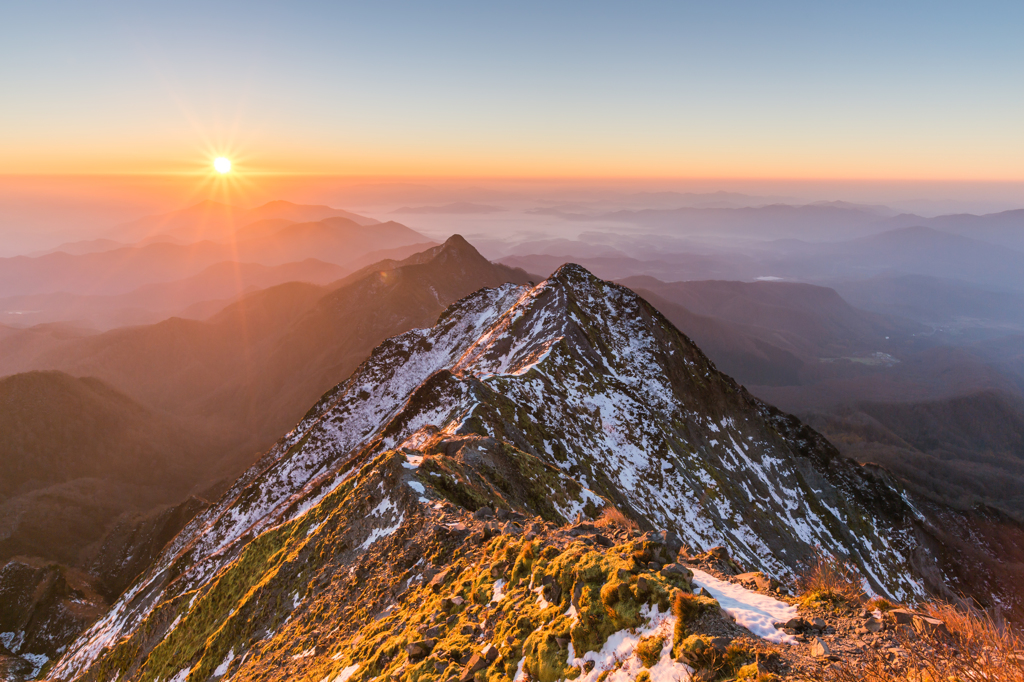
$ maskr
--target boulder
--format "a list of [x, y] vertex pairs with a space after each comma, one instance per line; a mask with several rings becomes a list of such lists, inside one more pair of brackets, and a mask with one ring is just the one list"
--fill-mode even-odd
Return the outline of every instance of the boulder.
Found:
[[433, 648], [435, 642], [428, 640], [417, 640], [406, 645], [406, 651], [410, 660], [418, 660], [423, 658], [428, 655]]
[[726, 561], [730, 559], [727, 548], [723, 546], [714, 546], [708, 550], [705, 554], [707, 558], [719, 561]]
[[886, 617], [898, 625], [908, 625], [912, 624], [915, 615], [913, 612], [903, 609], [895, 609], [887, 612]]
[[449, 576], [451, 569], [446, 569], [433, 576], [427, 586], [433, 591], [436, 592], [440, 591], [442, 586]]
[[748, 587], [752, 587], [758, 590], [765, 591], [777, 590], [780, 586], [779, 581], [764, 574], [764, 573], [757, 571], [738, 574], [736, 578], [740, 583]]
[[724, 574], [734, 576], [742, 574], [744, 572], [741, 566], [730, 557], [727, 548], [723, 546], [716, 546], [695, 558], [699, 562], [704, 562], [711, 565]]
[[478, 671], [487, 667], [497, 659], [499, 655], [498, 649], [490, 644], [488, 644], [478, 652], [473, 654], [463, 670], [460, 678], [460, 682], [471, 682]]
[[913, 628], [918, 634], [923, 636], [930, 635], [948, 635], [949, 631], [941, 620], [924, 616], [915, 615], [912, 621]]
[[827, 624], [825, 620], [819, 617], [811, 618], [810, 624], [812, 628], [823, 631], [827, 628]]
[[544, 598], [549, 602], [556, 604], [560, 601], [562, 592], [561, 587], [557, 582], [552, 582], [549, 584], [544, 585], [542, 593]]
[[825, 642], [819, 638], [815, 637], [811, 643], [811, 648], [810, 652], [813, 657], [826, 657], [831, 655], [831, 651]]
[[720, 653], [724, 653], [733, 640], [733, 637], [723, 636], [712, 638], [711, 646]]
[[693, 575], [690, 570], [679, 564], [675, 563], [665, 565], [661, 568], [660, 572], [662, 576], [667, 578], [672, 577], [680, 577], [690, 581]]

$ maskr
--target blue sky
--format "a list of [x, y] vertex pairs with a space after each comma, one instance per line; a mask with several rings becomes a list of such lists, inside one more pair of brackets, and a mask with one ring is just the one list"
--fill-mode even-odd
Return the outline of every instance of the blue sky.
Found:
[[10, 3], [0, 15], [0, 148], [0, 172], [176, 169], [224, 149], [256, 167], [286, 171], [527, 175], [620, 174], [633, 176], [942, 177], [953, 179], [1024, 179], [1024, 3], [652, 3], [634, 2], [404, 3], [52, 3]]

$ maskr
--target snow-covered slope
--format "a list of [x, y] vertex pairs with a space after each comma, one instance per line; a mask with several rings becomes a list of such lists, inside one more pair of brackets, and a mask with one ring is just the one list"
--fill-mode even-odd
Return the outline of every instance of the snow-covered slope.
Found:
[[[384, 342], [350, 378], [330, 392], [214, 506], [195, 519], [167, 548], [157, 564], [77, 643], [50, 673], [57, 678], [100, 677], [108, 672], [155, 680], [154, 658], [164, 645], [179, 653], [165, 655], [167, 662], [192, 651], [176, 640], [188, 623], [217, 622], [217, 634], [271, 597], [259, 595], [279, 578], [263, 577], [218, 607], [212, 601], [248, 562], [286, 562], [311, 541], [346, 566], [421, 523], [441, 498], [472, 510], [495, 498], [511, 509], [564, 522], [612, 503], [649, 528], [667, 528], [695, 551], [724, 543], [744, 566], [784, 578], [819, 548], [859, 567], [868, 589], [900, 599], [923, 593], [923, 583], [910, 558], [928, 553], [915, 539], [916, 512], [890, 480], [843, 460], [819, 435], [747, 394], [647, 303], [627, 289], [597, 279], [578, 266], [566, 265], [537, 287], [510, 285], [478, 291], [450, 307], [432, 328], [412, 331]], [[325, 541], [326, 521], [339, 518], [343, 506], [346, 523]]]

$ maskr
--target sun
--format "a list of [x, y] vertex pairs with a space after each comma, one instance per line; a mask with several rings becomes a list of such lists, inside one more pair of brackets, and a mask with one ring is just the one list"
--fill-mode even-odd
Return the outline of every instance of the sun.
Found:
[[224, 174], [230, 172], [232, 164], [230, 160], [223, 157], [219, 157], [214, 160], [214, 167], [217, 172]]

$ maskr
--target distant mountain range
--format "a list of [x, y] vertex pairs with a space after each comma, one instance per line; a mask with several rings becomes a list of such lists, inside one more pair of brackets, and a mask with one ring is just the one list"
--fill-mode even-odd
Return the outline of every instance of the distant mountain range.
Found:
[[215, 264], [227, 261], [268, 265], [280, 265], [314, 258], [338, 265], [366, 264], [360, 259], [373, 252], [415, 246], [417, 251], [432, 243], [429, 239], [397, 223], [384, 223], [365, 228], [345, 218], [329, 218], [319, 222], [289, 224], [270, 234], [251, 237], [230, 244], [205, 241], [183, 245], [166, 243], [157, 243], [78, 255], [57, 252], [34, 258], [20, 256], [0, 260], [0, 295], [8, 296], [45, 293], [68, 292], [93, 295], [110, 295], [127, 293], [145, 284], [173, 281], [194, 275]]
[[504, 209], [492, 205], [478, 204], [467, 202], [457, 202], [438, 206], [405, 206], [392, 211], [393, 214], [464, 214], [468, 215], [473, 214], [489, 214], [503, 211]]
[[669, 233], [768, 240], [779, 239], [800, 239], [814, 242], [843, 240], [866, 236], [904, 227], [928, 227], [944, 232], [1024, 251], [1024, 208], [985, 215], [958, 214], [927, 218], [911, 214], [898, 214], [883, 206], [872, 206], [842, 202], [818, 202], [805, 205], [779, 203], [754, 206], [738, 206], [655, 208], [588, 214], [562, 211], [554, 213], [570, 219], [626, 222]]
[[113, 295], [84, 295], [69, 293], [30, 294], [0, 298], [0, 321], [26, 326], [49, 322], [70, 322], [101, 329], [152, 323], [174, 316], [202, 319], [218, 311], [242, 295], [283, 283], [295, 281], [323, 285], [336, 281], [350, 273], [350, 268], [312, 259], [275, 266], [225, 261], [213, 264], [193, 276], [167, 282], [145, 284], [128, 293]]
[[815, 242], [787, 239], [685, 250], [669, 248], [658, 235], [634, 235], [596, 244], [577, 243], [569, 240], [538, 242], [541, 253], [505, 256], [500, 262], [535, 271], [567, 261], [578, 261], [605, 277], [620, 279], [631, 276], [648, 275], [666, 281], [705, 279], [753, 280], [764, 277], [816, 283], [899, 275], [917, 275], [935, 278], [956, 279], [992, 290], [1024, 292], [1024, 253], [1007, 247], [922, 226], [889, 229], [849, 240]]
[[163, 237], [185, 243], [204, 241], [230, 241], [236, 232], [248, 225], [263, 221], [276, 221], [296, 223], [307, 223], [318, 222], [329, 218], [342, 217], [363, 227], [378, 224], [379, 221], [343, 210], [321, 205], [302, 205], [280, 200], [269, 202], [252, 210], [207, 200], [188, 208], [159, 215], [147, 217], [112, 228], [107, 237], [124, 242], [134, 242]]

